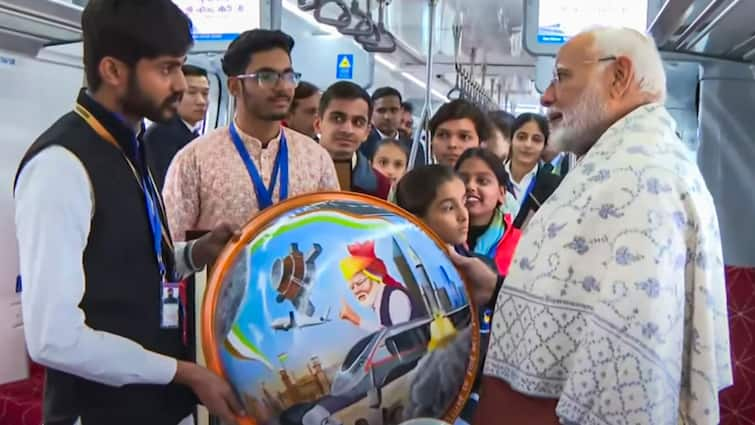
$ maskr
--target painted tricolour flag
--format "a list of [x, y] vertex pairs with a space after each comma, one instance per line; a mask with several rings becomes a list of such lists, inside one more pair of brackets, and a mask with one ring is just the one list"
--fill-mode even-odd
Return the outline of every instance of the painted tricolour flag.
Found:
[[256, 347], [252, 341], [242, 332], [240, 327], [235, 323], [231, 330], [228, 334], [225, 342], [226, 348], [233, 356], [251, 360], [256, 360], [262, 362], [265, 366], [271, 370], [275, 370], [268, 358], [264, 355], [260, 349]]

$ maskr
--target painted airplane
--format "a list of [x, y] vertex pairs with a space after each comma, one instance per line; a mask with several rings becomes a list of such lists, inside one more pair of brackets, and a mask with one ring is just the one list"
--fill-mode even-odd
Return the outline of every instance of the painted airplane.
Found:
[[323, 325], [333, 320], [329, 317], [332, 309], [329, 307], [325, 315], [317, 319], [308, 319], [298, 320], [296, 319], [293, 311], [289, 311], [289, 316], [273, 320], [271, 327], [278, 331], [288, 331], [295, 328], [302, 328]]

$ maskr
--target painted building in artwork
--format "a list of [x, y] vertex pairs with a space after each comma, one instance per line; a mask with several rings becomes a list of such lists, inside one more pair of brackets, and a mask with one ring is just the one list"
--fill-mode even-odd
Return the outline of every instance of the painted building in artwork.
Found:
[[298, 378], [284, 368], [277, 370], [284, 389], [279, 391], [271, 390], [263, 383], [261, 389], [261, 398], [256, 398], [249, 395], [244, 396], [245, 405], [251, 415], [267, 421], [279, 415], [288, 408], [296, 404], [315, 401], [329, 394], [331, 383], [320, 360], [317, 356], [313, 356], [306, 366], [306, 373]]
[[416, 300], [422, 300], [426, 311], [421, 315], [426, 315], [427, 311], [433, 314], [441, 314], [448, 313], [453, 310], [453, 303], [447, 289], [433, 282], [423, 263], [413, 248], [409, 245], [403, 246], [393, 237], [393, 258], [402, 278], [402, 282], [410, 294], [411, 297]]
[[297, 378], [284, 369], [278, 371], [285, 389], [278, 392], [278, 399], [284, 410], [285, 409], [295, 404], [310, 402], [314, 401], [330, 393], [330, 382], [318, 357], [313, 356], [307, 366], [307, 373], [302, 376]]

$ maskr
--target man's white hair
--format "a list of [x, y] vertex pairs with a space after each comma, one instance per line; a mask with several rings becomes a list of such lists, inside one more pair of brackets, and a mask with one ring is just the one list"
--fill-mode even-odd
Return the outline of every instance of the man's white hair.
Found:
[[643, 92], [653, 97], [653, 101], [664, 103], [666, 99], [666, 77], [661, 56], [652, 38], [634, 29], [617, 27], [606, 27], [598, 26], [585, 31], [594, 37], [594, 42], [601, 58], [611, 56], [617, 57], [622, 56], [628, 57], [632, 61], [636, 78]]

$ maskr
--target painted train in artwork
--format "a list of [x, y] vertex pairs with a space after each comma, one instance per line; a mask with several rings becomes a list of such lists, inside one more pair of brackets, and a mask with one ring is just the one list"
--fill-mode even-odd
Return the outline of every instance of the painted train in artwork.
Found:
[[[324, 200], [289, 209], [258, 228], [229, 261], [222, 281], [213, 282], [219, 295], [212, 310], [213, 334], [210, 346], [216, 352], [220, 370], [230, 380], [257, 425], [341, 424], [346, 425], [396, 425], [416, 417], [447, 417], [461, 406], [465, 387], [470, 385], [476, 364], [475, 315], [462, 279], [443, 250], [425, 231], [394, 208], [354, 195], [345, 200]], [[458, 371], [442, 369], [448, 355], [465, 356], [468, 368]]]

